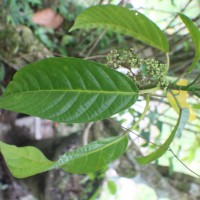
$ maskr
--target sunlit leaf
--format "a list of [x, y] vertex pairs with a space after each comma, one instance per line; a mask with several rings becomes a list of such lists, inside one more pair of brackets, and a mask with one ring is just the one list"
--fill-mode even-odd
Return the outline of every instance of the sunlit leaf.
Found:
[[65, 153], [55, 164], [52, 168], [56, 168], [58, 167], [63, 169], [68, 172], [73, 173], [80, 174], [92, 172], [96, 172], [104, 167], [110, 162], [116, 159], [123, 154], [126, 149], [128, 142], [128, 138], [127, 134], [122, 136], [112, 137], [96, 141], [70, 152]]
[[6, 144], [2, 142], [0, 142], [0, 151], [3, 156], [6, 163], [12, 175], [18, 178], [23, 178], [47, 171], [49, 167], [50, 167], [55, 163], [53, 162], [48, 160], [37, 148], [29, 146], [27, 147], [17, 147], [13, 145]]
[[59, 160], [55, 162], [50, 161], [43, 155], [41, 151], [34, 147], [29, 146], [25, 147], [18, 147], [0, 142], [0, 151], [3, 156], [6, 163], [10, 171], [15, 177], [20, 178], [25, 178], [40, 173], [51, 170], [55, 168], [61, 168], [67, 172], [76, 173], [80, 174], [85, 173], [95, 172], [103, 168], [112, 161], [116, 159], [123, 154], [126, 149], [128, 142], [128, 138], [127, 134], [122, 136], [112, 137], [100, 140], [94, 142], [77, 149], [73, 151], [68, 152], [61, 156]]
[[0, 107], [12, 111], [24, 113], [35, 116], [60, 122], [77, 123], [93, 121], [104, 119], [130, 107], [138, 99], [138, 88], [130, 78], [125, 75], [107, 67], [97, 63], [76, 58], [49, 58], [28, 65], [20, 70], [16, 73], [12, 82], [8, 86], [4, 94], [0, 99]]
[[147, 44], [152, 46], [164, 52], [169, 52], [169, 45], [165, 35], [164, 34], [155, 23], [150, 20], [145, 16], [137, 11], [130, 10], [126, 8], [118, 6], [110, 5], [97, 5], [99, 6], [94, 6], [87, 9], [82, 12], [77, 18], [75, 22], [70, 31], [77, 29], [82, 29], [101, 28], [131, 36], [146, 43]]
[[[189, 120], [190, 121], [192, 121], [197, 118], [196, 117], [195, 113], [191, 106], [187, 103], [188, 92], [187, 91], [183, 91], [173, 90], [173, 92], [176, 96], [177, 100], [178, 100], [181, 107], [184, 108], [188, 108], [190, 113]], [[167, 96], [168, 100], [170, 104], [179, 115], [180, 110], [173, 96], [168, 91]], [[186, 86], [188, 84], [188, 80], [184, 79], [181, 80], [176, 84], [182, 86]]]
[[172, 142], [175, 135], [179, 135], [179, 134], [183, 129], [188, 120], [189, 114], [189, 110], [186, 108], [185, 108], [180, 111], [180, 112], [178, 120], [175, 127], [170, 135], [163, 145], [160, 146], [157, 150], [150, 154], [146, 156], [142, 157], [135, 158], [139, 164], [147, 164], [155, 160], [156, 160], [162, 156], [168, 149], [171, 143]]
[[115, 182], [110, 180], [108, 180], [107, 185], [109, 190], [112, 195], [116, 194], [117, 190], [117, 187]]
[[198, 62], [200, 58], [200, 33], [199, 29], [195, 26], [191, 19], [190, 19], [186, 16], [183, 14], [179, 13], [179, 15], [184, 23], [188, 29], [190, 33], [193, 43], [195, 47], [196, 52], [192, 64], [187, 70], [187, 72], [191, 72], [194, 68]]

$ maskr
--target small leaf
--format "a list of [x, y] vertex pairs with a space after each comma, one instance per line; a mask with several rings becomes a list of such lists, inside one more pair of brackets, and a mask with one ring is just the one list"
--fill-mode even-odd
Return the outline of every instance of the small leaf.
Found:
[[82, 12], [77, 18], [75, 22], [70, 31], [77, 29], [82, 29], [101, 28], [116, 32], [122, 33], [133, 37], [146, 43], [147, 44], [152, 46], [164, 52], [169, 52], [169, 45], [166, 37], [156, 24], [150, 20], [145, 16], [137, 11], [130, 10], [126, 8], [118, 6], [110, 5], [97, 5], [99, 6], [94, 6], [87, 9]]
[[192, 64], [187, 70], [187, 72], [191, 72], [194, 68], [195, 66], [198, 62], [200, 58], [200, 33], [199, 29], [195, 26], [191, 19], [190, 19], [186, 16], [183, 14], [179, 13], [179, 15], [184, 23], [188, 29], [190, 33], [192, 40], [196, 50], [195, 56], [193, 60]]
[[0, 142], [0, 152], [1, 152], [8, 167], [13, 176], [17, 178], [24, 178], [40, 173], [47, 171], [51, 165], [52, 166], [54, 162], [48, 160], [37, 148], [31, 147], [17, 147], [13, 145], [6, 144], [2, 142]]
[[110, 180], [108, 180], [107, 185], [109, 190], [112, 195], [116, 194], [117, 190], [117, 186], [116, 186], [115, 182], [114, 182]]
[[116, 159], [123, 154], [126, 149], [128, 142], [128, 138], [127, 134], [122, 136], [112, 137], [93, 142], [76, 150], [69, 152], [66, 153], [62, 156], [60, 158], [55, 164], [52, 168], [56, 168], [58, 167], [68, 172], [78, 174], [82, 174], [91, 172], [95, 172], [101, 169], [106, 166], [110, 162]]
[[[178, 100], [181, 107], [184, 108], [188, 108], [189, 110], [190, 115], [189, 116], [189, 121], [192, 121], [196, 119], [196, 116], [194, 111], [191, 106], [187, 103], [187, 99], [188, 93], [187, 91], [183, 91], [173, 90], [173, 92], [176, 96], [177, 100]], [[179, 108], [177, 105], [176, 101], [175, 101], [173, 96], [168, 91], [167, 96], [167, 98], [170, 104], [178, 114], [180, 113], [180, 109]], [[181, 80], [176, 84], [182, 86], [187, 86], [188, 82], [188, 80], [187, 79], [183, 79]]]
[[114, 70], [100, 64], [90, 61], [74, 58], [48, 58], [28, 65], [20, 70], [16, 73], [12, 82], [8, 86], [4, 94], [0, 99], [0, 107], [9, 110], [43, 118], [49, 119], [54, 121], [72, 123], [79, 123], [99, 120], [107, 118], [117, 113], [130, 107], [138, 99], [138, 89], [134, 82], [127, 76]]
[[168, 138], [163, 145], [160, 146], [157, 150], [150, 154], [146, 156], [142, 157], [135, 158], [139, 164], [147, 164], [153, 161], [158, 159], [159, 158], [167, 151], [175, 135], [178, 135], [183, 129], [188, 120], [189, 114], [189, 110], [186, 108], [185, 108], [181, 110], [180, 113], [177, 123], [174, 129], [171, 134]]

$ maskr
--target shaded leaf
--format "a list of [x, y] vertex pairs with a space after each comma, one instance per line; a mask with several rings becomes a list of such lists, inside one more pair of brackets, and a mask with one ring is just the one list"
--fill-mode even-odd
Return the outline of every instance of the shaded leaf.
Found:
[[190, 33], [193, 43], [195, 47], [196, 52], [192, 64], [187, 70], [187, 72], [191, 72], [194, 68], [195, 66], [198, 62], [200, 58], [200, 33], [199, 29], [195, 26], [191, 19], [190, 19], [186, 16], [183, 14], [179, 13], [179, 15], [184, 23], [188, 29]]
[[52, 168], [57, 168], [57, 167], [61, 168], [66, 171], [72, 173], [80, 174], [92, 172], [95, 172], [101, 169], [106, 166], [110, 162], [116, 159], [123, 154], [126, 149], [128, 142], [128, 138], [127, 134], [122, 136], [112, 137], [96, 141], [82, 147], [70, 152], [65, 153], [55, 164]]
[[126, 149], [128, 142], [128, 138], [127, 134], [122, 136], [112, 137], [93, 142], [76, 150], [69, 152], [65, 153], [58, 161], [54, 162], [50, 161], [43, 155], [41, 151], [34, 147], [29, 146], [25, 147], [18, 147], [0, 142], [0, 151], [3, 156], [7, 166], [12, 174], [17, 178], [25, 178], [40, 173], [51, 170], [58, 167], [63, 169], [68, 172], [75, 173], [87, 173], [94, 172], [100, 170], [106, 166], [110, 162], [116, 159], [123, 154]]
[[20, 70], [16, 73], [12, 82], [8, 86], [4, 94], [0, 99], [0, 108], [23, 113], [60, 122], [77, 123], [93, 121], [104, 119], [109, 117], [131, 106], [138, 99], [138, 89], [134, 82], [125, 75], [114, 70], [97, 63], [76, 58], [49, 58], [28, 65]]
[[82, 12], [77, 18], [75, 22], [70, 31], [77, 29], [82, 29], [101, 28], [116, 32], [122, 33], [133, 37], [146, 43], [147, 44], [152, 46], [164, 52], [169, 52], [169, 45], [166, 37], [156, 24], [150, 20], [145, 16], [137, 11], [133, 11], [123, 7], [111, 5], [97, 5], [99, 6], [94, 6], [87, 9]]
[[155, 160], [156, 160], [162, 156], [168, 149], [175, 135], [179, 135], [179, 134], [183, 129], [188, 120], [189, 114], [189, 110], [186, 108], [185, 108], [181, 110], [179, 116], [177, 123], [175, 127], [170, 135], [163, 145], [160, 146], [157, 150], [150, 154], [146, 156], [142, 157], [135, 158], [139, 164], [147, 164]]
[[37, 148], [29, 146], [27, 147], [17, 147], [13, 145], [6, 144], [2, 142], [0, 142], [0, 152], [1, 152], [8, 167], [13, 176], [17, 177], [18, 178], [23, 178], [47, 171], [49, 167], [53, 165], [55, 163], [53, 162], [48, 160]]

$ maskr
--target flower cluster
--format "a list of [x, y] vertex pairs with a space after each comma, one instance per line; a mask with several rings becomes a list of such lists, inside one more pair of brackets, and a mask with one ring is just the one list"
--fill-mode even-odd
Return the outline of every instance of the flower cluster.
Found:
[[147, 75], [151, 77], [153, 79], [157, 81], [157, 86], [158, 86], [164, 90], [165, 91], [166, 91], [169, 84], [168, 80], [165, 78], [167, 66], [166, 64], [159, 63], [159, 62], [153, 59], [149, 60], [151, 59], [146, 59], [145, 61], [144, 59], [144, 64], [146, 67]]
[[119, 51], [115, 49], [110, 52], [107, 57], [107, 66], [111, 67], [115, 69], [123, 67], [129, 70], [128, 75], [140, 86], [144, 84], [150, 84], [154, 83], [165, 91], [166, 91], [169, 84], [168, 80], [165, 78], [166, 72], [167, 67], [166, 64], [163, 64], [154, 59], [147, 59], [139, 58], [133, 48], [129, 50], [127, 50]]
[[115, 69], [122, 67], [129, 69], [132, 67], [135, 68], [135, 67], [138, 63], [138, 57], [133, 48], [128, 51], [124, 50], [123, 51], [119, 51], [116, 49], [113, 50], [111, 50], [111, 51], [107, 56], [107, 66], [109, 66]]

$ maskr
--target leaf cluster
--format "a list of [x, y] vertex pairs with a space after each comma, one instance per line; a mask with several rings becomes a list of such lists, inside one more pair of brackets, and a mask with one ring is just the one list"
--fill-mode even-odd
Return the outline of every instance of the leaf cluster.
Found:
[[[199, 76], [186, 86], [178, 86], [177, 83], [180, 77], [174, 82], [170, 82], [167, 78], [167, 74], [169, 66], [169, 43], [163, 31], [153, 22], [141, 13], [123, 7], [110, 5], [99, 5], [84, 10], [77, 18], [74, 24], [70, 30], [99, 28], [127, 35], [135, 38], [159, 50], [168, 56], [166, 64], [162, 64], [155, 60], [149, 60], [139, 59], [133, 50], [128, 51], [124, 51], [122, 56], [114, 49], [108, 57], [108, 64], [114, 68], [123, 67], [128, 68], [131, 74], [130, 77], [106, 66], [95, 62], [77, 58], [48, 58], [28, 65], [17, 72], [0, 99], [0, 108], [48, 119], [59, 122], [72, 123], [83, 123], [105, 119], [130, 107], [138, 100], [139, 95], [145, 95], [147, 103], [143, 113], [136, 124], [140, 122], [147, 112], [150, 96], [159, 90], [173, 92], [172, 90], [177, 89], [192, 92], [196, 95], [199, 91], [199, 86], [195, 84], [198, 82]], [[15, 177], [22, 178], [30, 176], [56, 168], [60, 168], [68, 172], [75, 173], [87, 173], [97, 171], [101, 169], [124, 153], [128, 144], [128, 134], [120, 136], [108, 138], [91, 143], [76, 150], [66, 153], [56, 161], [50, 161], [37, 149], [33, 147], [17, 147], [0, 142], [0, 150], [10, 171]], [[141, 164], [146, 164], [159, 158], [167, 151], [176, 134], [182, 131], [188, 119], [189, 113], [187, 108], [183, 108], [174, 94], [173, 97], [179, 107], [180, 113], [176, 125], [167, 140], [154, 152], [149, 155], [135, 159]], [[184, 73], [190, 73], [194, 68], [200, 57], [199, 46], [200, 36], [199, 31], [189, 18], [182, 14], [179, 14], [182, 20], [189, 30], [196, 49], [196, 52], [193, 63]], [[132, 73], [133, 68], [138, 68], [141, 76], [139, 79], [133, 71]], [[148, 83], [140, 88], [140, 81]]]

